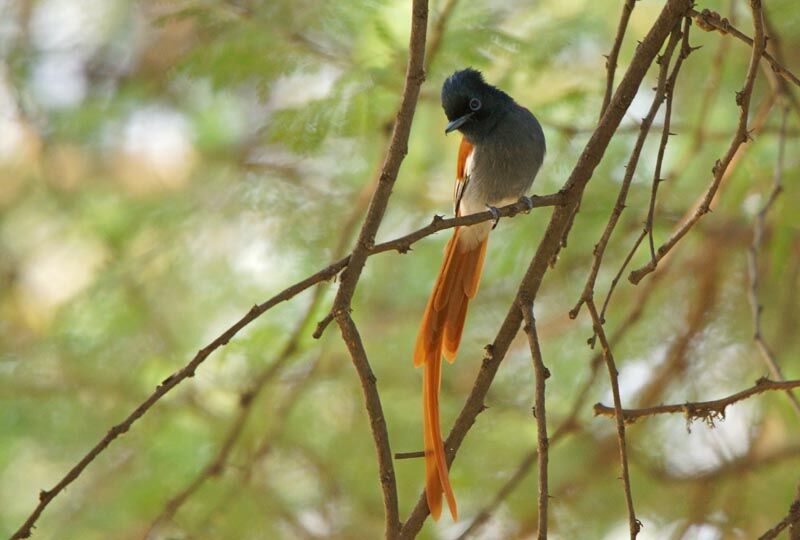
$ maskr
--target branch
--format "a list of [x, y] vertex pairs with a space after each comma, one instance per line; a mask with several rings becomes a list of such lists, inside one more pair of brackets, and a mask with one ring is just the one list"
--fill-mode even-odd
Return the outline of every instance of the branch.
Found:
[[786, 517], [773, 527], [760, 536], [758, 540], [771, 540], [777, 538], [782, 531], [788, 527], [792, 527], [800, 523], [800, 500], [796, 500], [791, 504], [789, 512]]
[[363, 344], [355, 324], [350, 315], [352, 299], [384, 214], [402, 162], [407, 152], [409, 136], [421, 85], [425, 78], [424, 61], [428, 15], [428, 0], [413, 0], [408, 62], [403, 92], [387, 154], [380, 177], [347, 267], [342, 273], [341, 280], [331, 311], [339, 326], [341, 335], [348, 349], [354, 366], [360, 379], [378, 460], [385, 513], [385, 538], [390, 539], [395, 538], [400, 528], [397, 489], [388, 433], [374, 374], [371, 369]]
[[623, 483], [628, 514], [629, 529], [631, 540], [635, 540], [641, 528], [641, 522], [636, 518], [630, 482], [624, 419], [618, 380], [618, 373], [610, 346], [606, 336], [593, 299], [589, 298], [586, 304], [592, 319], [594, 331], [601, 343], [603, 357], [607, 366], [614, 403], [614, 408], [617, 428], [619, 455], [621, 466]]
[[666, 242], [659, 247], [653, 259], [645, 265], [631, 272], [628, 278], [631, 283], [636, 284], [645, 276], [654, 270], [660, 260], [667, 255], [670, 251], [704, 215], [710, 212], [710, 205], [713, 200], [724, 174], [734, 157], [740, 145], [748, 141], [750, 137], [747, 128], [748, 113], [755, 79], [760, 58], [765, 48], [766, 41], [763, 28], [760, 0], [751, 0], [756, 39], [752, 51], [750, 62], [743, 87], [736, 95], [736, 101], [741, 109], [738, 126], [728, 150], [721, 160], [717, 160], [712, 170], [713, 178], [700, 205], [696, 208], [694, 212], [673, 234]]
[[[625, 423], [630, 424], [641, 418], [653, 416], [660, 414], [671, 414], [680, 413], [685, 415], [688, 421], [700, 419], [710, 423], [718, 419], [723, 419], [725, 415], [725, 410], [728, 406], [763, 392], [774, 390], [789, 390], [800, 387], [800, 380], [776, 381], [765, 378], [759, 378], [754, 386], [727, 397], [712, 401], [690, 402], [682, 404], [662, 405], [637, 409], [622, 409]], [[594, 407], [594, 416], [604, 416], [609, 417], [614, 416], [615, 409], [602, 404], [598, 402]]]
[[[605, 113], [611, 100], [618, 57], [631, 14], [635, 5], [635, 0], [625, 0], [611, 52], [606, 57], [606, 68], [607, 72], [606, 81], [606, 87], [599, 115], [600, 120]], [[572, 210], [567, 224], [562, 234], [558, 247], [551, 256], [549, 263], [551, 267], [555, 266], [560, 251], [567, 246], [567, 238], [572, 229], [575, 220], [580, 209], [580, 203]]]
[[187, 365], [162, 381], [152, 394], [121, 422], [112, 427], [102, 439], [50, 490], [41, 490], [39, 494], [39, 502], [31, 514], [10, 539], [14, 540], [28, 538], [35, 523], [45, 508], [69, 485], [78, 478], [88, 465], [118, 437], [123, 434], [157, 402], [180, 383], [186, 379], [194, 376], [196, 370], [213, 351], [226, 344], [242, 329], [265, 312], [281, 302], [288, 300], [315, 284], [331, 278], [347, 265], [347, 257], [330, 265], [324, 269], [289, 287], [262, 304], [257, 305], [208, 345], [199, 351]]
[[664, 51], [657, 61], [660, 65], [657, 85], [651, 105], [647, 114], [642, 120], [638, 137], [625, 168], [625, 172], [616, 201], [600, 239], [594, 246], [592, 265], [581, 295], [576, 304], [569, 312], [569, 317], [575, 320], [583, 303], [593, 295], [594, 288], [606, 248], [613, 232], [624, 209], [630, 185], [634, 176], [644, 144], [656, 115], [666, 96], [668, 74], [671, 57], [681, 37], [680, 26], [676, 22]]
[[[496, 219], [490, 210], [469, 215], [450, 218], [444, 218], [438, 215], [434, 216], [430, 224], [404, 236], [375, 245], [369, 251], [369, 256], [388, 251], [395, 251], [404, 254], [411, 250], [412, 245], [418, 241], [437, 232], [461, 226], [467, 226]], [[521, 197], [519, 201], [496, 209], [500, 217], [514, 217], [520, 214], [527, 214], [534, 208], [553, 206], [563, 206], [567, 200], [565, 193], [561, 192], [554, 194], [539, 196]], [[320, 338], [325, 329], [334, 319], [334, 312], [330, 312], [326, 317], [319, 322], [313, 335], [316, 339]], [[349, 259], [344, 259], [345, 265]]]
[[[691, 8], [688, 14], [695, 18], [699, 27], [707, 31], [718, 31], [722, 34], [728, 34], [732, 35], [741, 41], [753, 47], [754, 40], [743, 33], [736, 28], [725, 18], [721, 18], [718, 13], [705, 9], [701, 13]], [[776, 60], [773, 56], [762, 47], [759, 56], [763, 56], [769, 63], [774, 72], [778, 74], [786, 80], [800, 86], [800, 79]], [[761, 9], [760, 0], [751, 1], [751, 6], [758, 9], [759, 13]], [[761, 35], [758, 29], [756, 29], [756, 39]]]
[[647, 232], [651, 256], [651, 260], [655, 258], [655, 250], [653, 234], [653, 226], [658, 187], [663, 180], [661, 176], [662, 165], [669, 137], [674, 134], [670, 132], [673, 97], [678, 74], [683, 62], [693, 50], [688, 41], [691, 20], [687, 17], [684, 22], [682, 43], [680, 52], [666, 86], [664, 123], [655, 165], [647, 218], [645, 222], [645, 231]]
[[[564, 187], [565, 205], [556, 207], [549, 224], [518, 290], [517, 297], [511, 307], [493, 343], [486, 350], [486, 355], [469, 396], [445, 442], [448, 463], [452, 463], [457, 451], [475, 420], [484, 407], [483, 402], [496, 373], [522, 323], [522, 317], [518, 305], [520, 298], [534, 301], [551, 258], [557, 250], [570, 217], [579, 203], [585, 188], [639, 87], [647, 70], [676, 22], [684, 15], [689, 7], [690, 0], [667, 0], [662, 11], [650, 30], [637, 47], [630, 65], [615, 93], [607, 110], [585, 147]], [[428, 514], [425, 494], [421, 493], [417, 503], [401, 531], [401, 538], [413, 538], [420, 530]]]
[[[469, 526], [456, 540], [464, 540], [471, 537], [489, 518], [496, 509], [514, 490], [527, 474], [529, 469], [537, 459], [537, 450], [531, 450], [517, 466], [516, 470], [495, 495], [490, 502], [481, 509]], [[584, 407], [603, 361], [602, 354], [595, 354], [589, 363], [590, 367], [590, 373], [586, 380], [577, 392], [569, 413], [559, 424], [549, 441], [550, 448], [565, 436], [578, 430], [580, 426], [577, 420]], [[659, 280], [653, 279], [639, 289], [637, 297], [634, 301], [630, 303], [631, 308], [625, 318], [610, 338], [611, 343], [616, 343], [640, 320], [647, 302], [651, 298], [650, 294]], [[660, 271], [657, 276], [661, 275]]]
[[630, 17], [635, 5], [635, 0], [625, 0], [619, 22], [614, 42], [610, 53], [606, 58], [606, 66], [607, 72], [605, 93], [603, 99], [600, 112], [601, 119], [611, 100], [613, 89], [615, 73], [619, 53], [624, 37]]
[[535, 379], [535, 405], [533, 410], [537, 425], [537, 450], [539, 470], [538, 479], [538, 498], [537, 517], [538, 527], [537, 540], [547, 540], [548, 512], [548, 454], [549, 444], [547, 430], [545, 400], [545, 381], [551, 374], [543, 362], [537, 332], [532, 303], [520, 303], [520, 308], [525, 324], [523, 329], [528, 338], [533, 364]]

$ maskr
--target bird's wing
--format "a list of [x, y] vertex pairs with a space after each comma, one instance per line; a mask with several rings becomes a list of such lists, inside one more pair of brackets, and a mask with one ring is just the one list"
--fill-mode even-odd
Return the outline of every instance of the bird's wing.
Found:
[[460, 211], [459, 206], [466, 187], [469, 180], [469, 173], [467, 164], [471, 157], [474, 147], [464, 136], [462, 139], [459, 149], [457, 164], [457, 173], [454, 188], [454, 207], [455, 215], [460, 215]]

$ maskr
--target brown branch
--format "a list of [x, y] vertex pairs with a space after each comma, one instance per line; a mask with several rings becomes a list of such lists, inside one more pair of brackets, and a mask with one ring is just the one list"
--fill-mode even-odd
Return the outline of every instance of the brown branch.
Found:
[[611, 100], [618, 57], [631, 14], [635, 5], [635, 0], [625, 0], [618, 25], [617, 31], [611, 51], [606, 58], [606, 66], [607, 74], [605, 91], [600, 111], [601, 119]]
[[[707, 31], [718, 31], [723, 34], [729, 34], [752, 47], [753, 47], [754, 40], [734, 27], [727, 19], [721, 18], [718, 13], [705, 9], [701, 13], [691, 8], [688, 14], [696, 19], [699, 27]], [[786, 80], [796, 85], [800, 86], [800, 79], [776, 60], [764, 47], [760, 47], [759, 56], [765, 58], [769, 63], [773, 71], [778, 74]], [[760, 0], [751, 0], [751, 7], [758, 10], [760, 15], [761, 9]], [[755, 34], [757, 40], [763, 36], [763, 26], [760, 31], [757, 27]], [[756, 22], [757, 26], [763, 24], [760, 22]]]
[[[748, 291], [748, 299], [751, 306], [754, 334], [753, 338], [763, 360], [773, 378], [780, 381], [785, 380], [775, 355], [764, 338], [762, 328], [762, 315], [763, 307], [759, 300], [759, 282], [758, 259], [762, 247], [766, 216], [783, 189], [784, 158], [786, 141], [785, 132], [788, 114], [788, 106], [786, 102], [782, 108], [781, 133], [778, 143], [778, 154], [771, 189], [764, 204], [758, 212], [754, 221], [752, 242], [748, 250], [748, 267], [750, 281]], [[795, 410], [800, 414], [800, 401], [792, 391], [786, 392]]]
[[[635, 5], [635, 0], [625, 0], [611, 52], [606, 56], [606, 69], [607, 71], [605, 91], [599, 114], [600, 120], [605, 113], [611, 100], [618, 57], [631, 14]], [[567, 239], [571, 231], [580, 208], [580, 202], [572, 211], [566, 226], [561, 236], [558, 247], [551, 256], [549, 262], [550, 267], [554, 267], [557, 261], [560, 251], [567, 246]]]
[[388, 432], [377, 387], [377, 380], [372, 370], [360, 335], [349, 311], [339, 311], [336, 316], [342, 337], [350, 353], [352, 361], [360, 381], [365, 401], [365, 405], [370, 421], [370, 426], [376, 449], [379, 467], [379, 478], [383, 493], [386, 524], [385, 535], [386, 539], [395, 538], [400, 528], [397, 490]]
[[600, 318], [593, 300], [589, 298], [586, 304], [592, 319], [594, 331], [600, 341], [602, 353], [608, 370], [614, 403], [614, 415], [616, 419], [619, 455], [625, 496], [628, 513], [629, 530], [631, 540], [635, 540], [641, 528], [641, 522], [636, 518], [631, 490], [624, 419], [618, 380], [618, 373], [610, 346], [605, 334]]
[[777, 538], [780, 533], [788, 527], [792, 527], [800, 523], [800, 500], [795, 500], [790, 507], [789, 512], [786, 517], [759, 537], [759, 540], [771, 540]]
[[546, 419], [545, 386], [546, 379], [550, 377], [550, 372], [543, 363], [536, 326], [532, 302], [521, 302], [520, 307], [525, 323], [523, 329], [527, 336], [532, 357], [535, 379], [535, 396], [534, 415], [536, 419], [537, 427], [538, 485], [538, 498], [537, 513], [538, 523], [537, 540], [547, 540], [548, 512], [548, 455], [549, 444]]
[[331, 309], [361, 383], [378, 460], [380, 480], [383, 496], [385, 519], [385, 538], [390, 539], [395, 538], [400, 529], [397, 488], [388, 432], [376, 383], [376, 379], [372, 371], [361, 339], [355, 324], [350, 315], [352, 299], [367, 259], [375, 242], [375, 237], [383, 217], [402, 162], [408, 150], [408, 140], [421, 85], [425, 78], [424, 62], [428, 15], [428, 0], [414, 0], [412, 6], [408, 61], [403, 92], [387, 153], [380, 177], [347, 267], [342, 273], [340, 285]]
[[171, 390], [184, 380], [194, 376], [196, 370], [213, 351], [226, 344], [242, 329], [265, 312], [276, 305], [291, 298], [315, 284], [330, 278], [337, 274], [347, 263], [346, 257], [286, 289], [262, 304], [256, 305], [241, 318], [208, 345], [199, 351], [188, 364], [162, 381], [152, 394], [121, 422], [110, 428], [106, 435], [93, 447], [84, 456], [52, 489], [40, 491], [38, 504], [23, 524], [12, 536], [11, 540], [28, 538], [37, 519], [54, 498], [79, 477], [86, 467], [118, 437], [123, 434], [157, 402]]
[[[610, 300], [625, 270], [632, 259], [641, 243], [647, 234], [645, 229], [642, 230], [636, 240], [635, 240], [618, 271], [612, 280], [608, 290], [606, 294], [600, 314], [600, 320], [605, 322], [605, 315], [610, 302]], [[593, 348], [595, 344], [596, 336], [593, 335], [589, 344]]]
[[[774, 390], [789, 390], [800, 387], [800, 380], [776, 381], [760, 377], [756, 382], [754, 386], [726, 397], [717, 400], [697, 402], [689, 402], [682, 404], [662, 405], [637, 409], [623, 409], [622, 412], [626, 423], [630, 424], [641, 418], [653, 416], [660, 414], [672, 414], [679, 413], [684, 414], [689, 421], [699, 419], [709, 422], [724, 418], [727, 406], [764, 392]], [[594, 415], [599, 416], [610, 417], [616, 413], [614, 408], [599, 403], [594, 406]]]
[[[564, 187], [565, 205], [556, 207], [542, 239], [522, 281], [515, 300], [511, 306], [493, 344], [489, 346], [471, 392], [444, 444], [448, 463], [452, 463], [457, 451], [478, 415], [484, 408], [483, 402], [496, 373], [522, 323], [522, 317], [517, 302], [524, 297], [534, 302], [549, 262], [558, 248], [570, 217], [580, 201], [584, 190], [638, 89], [648, 69], [674, 25], [686, 12], [691, 0], [667, 0], [663, 9], [647, 34], [636, 49], [632, 60], [597, 128], [587, 143]], [[401, 530], [401, 538], [413, 538], [420, 530], [428, 514], [425, 494], [421, 493], [417, 503]]]
[[[789, 540], [800, 540], [800, 519], [798, 519], [789, 525]], [[796, 488], [796, 493], [795, 498], [791, 508], [800, 507], [800, 484], [798, 484]]]
[[[395, 251], [404, 254], [411, 250], [413, 244], [420, 240], [437, 232], [461, 226], [471, 225], [496, 219], [490, 210], [469, 215], [449, 218], [436, 215], [428, 225], [401, 237], [375, 245], [369, 249], [369, 256], [389, 251]], [[500, 217], [514, 217], [520, 214], [527, 214], [534, 208], [565, 205], [567, 198], [563, 192], [540, 196], [521, 197], [519, 201], [496, 209]], [[318, 324], [313, 336], [316, 340], [321, 337], [325, 329], [334, 319], [334, 313], [330, 312]], [[338, 262], [344, 262], [346, 266], [350, 256]]]
[[696, 208], [694, 212], [672, 235], [669, 239], [658, 248], [655, 258], [640, 268], [631, 272], [628, 278], [630, 282], [636, 284], [645, 276], [654, 270], [658, 263], [688, 232], [704, 215], [710, 212], [710, 205], [714, 198], [725, 173], [740, 146], [750, 138], [747, 128], [748, 113], [759, 61], [765, 47], [765, 38], [762, 21], [760, 0], [751, 0], [756, 39], [752, 51], [750, 62], [743, 87], [736, 95], [736, 101], [741, 109], [737, 130], [725, 155], [716, 162], [712, 170], [713, 178], [700, 205]]
[[573, 319], [577, 317], [581, 307], [593, 294], [595, 284], [609, 240], [624, 209], [630, 185], [632, 181], [638, 164], [642, 149], [649, 133], [652, 123], [666, 96], [667, 83], [670, 61], [675, 48], [680, 40], [680, 26], [677, 22], [663, 53], [656, 61], [660, 66], [657, 85], [651, 105], [647, 114], [642, 120], [640, 127], [640, 131], [625, 168], [625, 172], [617, 198], [606, 226], [598, 242], [594, 246], [592, 264], [581, 295], [576, 304], [569, 312], [569, 317]]
[[653, 234], [653, 227], [658, 187], [663, 180], [661, 176], [662, 165], [669, 137], [674, 134], [670, 132], [673, 97], [678, 74], [683, 62], [693, 50], [688, 41], [691, 20], [687, 17], [684, 22], [681, 49], [672, 72], [666, 84], [665, 97], [665, 106], [664, 123], [655, 166], [647, 217], [645, 223], [645, 229], [647, 233], [651, 256], [651, 260], [655, 258], [655, 248]]
[[[481, 509], [467, 529], [456, 540], [465, 540], [478, 530], [491, 516], [496, 509], [514, 490], [527, 474], [530, 468], [537, 459], [537, 450], [534, 449], [523, 458], [512, 475], [495, 495], [489, 503]], [[603, 361], [602, 354], [595, 354], [589, 363], [590, 367], [590, 374], [577, 393], [568, 415], [562, 420], [550, 439], [550, 447], [561, 441], [563, 437], [578, 430], [579, 426], [577, 419], [584, 407]], [[615, 344], [640, 320], [647, 302], [651, 298], [650, 293], [655, 289], [658, 279], [663, 273], [659, 272], [654, 279], [649, 281], [644, 287], [640, 288], [636, 300], [630, 304], [631, 308], [627, 315], [609, 340]]]

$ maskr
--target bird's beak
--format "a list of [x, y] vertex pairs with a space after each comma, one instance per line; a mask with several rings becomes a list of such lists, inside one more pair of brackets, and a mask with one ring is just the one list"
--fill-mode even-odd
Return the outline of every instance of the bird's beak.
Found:
[[445, 133], [449, 133], [459, 128], [472, 117], [474, 113], [470, 112], [452, 121], [446, 126]]

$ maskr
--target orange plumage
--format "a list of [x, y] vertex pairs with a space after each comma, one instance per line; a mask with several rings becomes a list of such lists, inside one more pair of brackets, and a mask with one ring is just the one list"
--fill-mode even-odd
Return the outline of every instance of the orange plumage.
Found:
[[[484, 238], [478, 243], [459, 240], [465, 229], [457, 227], [445, 249], [444, 259], [427, 304], [421, 323], [414, 350], [414, 366], [423, 366], [423, 414], [426, 475], [426, 497], [432, 517], [438, 520], [442, 506], [442, 494], [446, 499], [453, 519], [457, 521], [457, 505], [449, 479], [440, 426], [438, 398], [441, 378], [441, 362], [442, 356], [451, 363], [455, 358], [461, 339], [469, 301], [477, 292], [489, 237]], [[457, 167], [456, 200], [456, 214], [460, 215], [458, 205], [466, 180], [466, 163], [474, 147], [464, 138], [459, 151]]]

